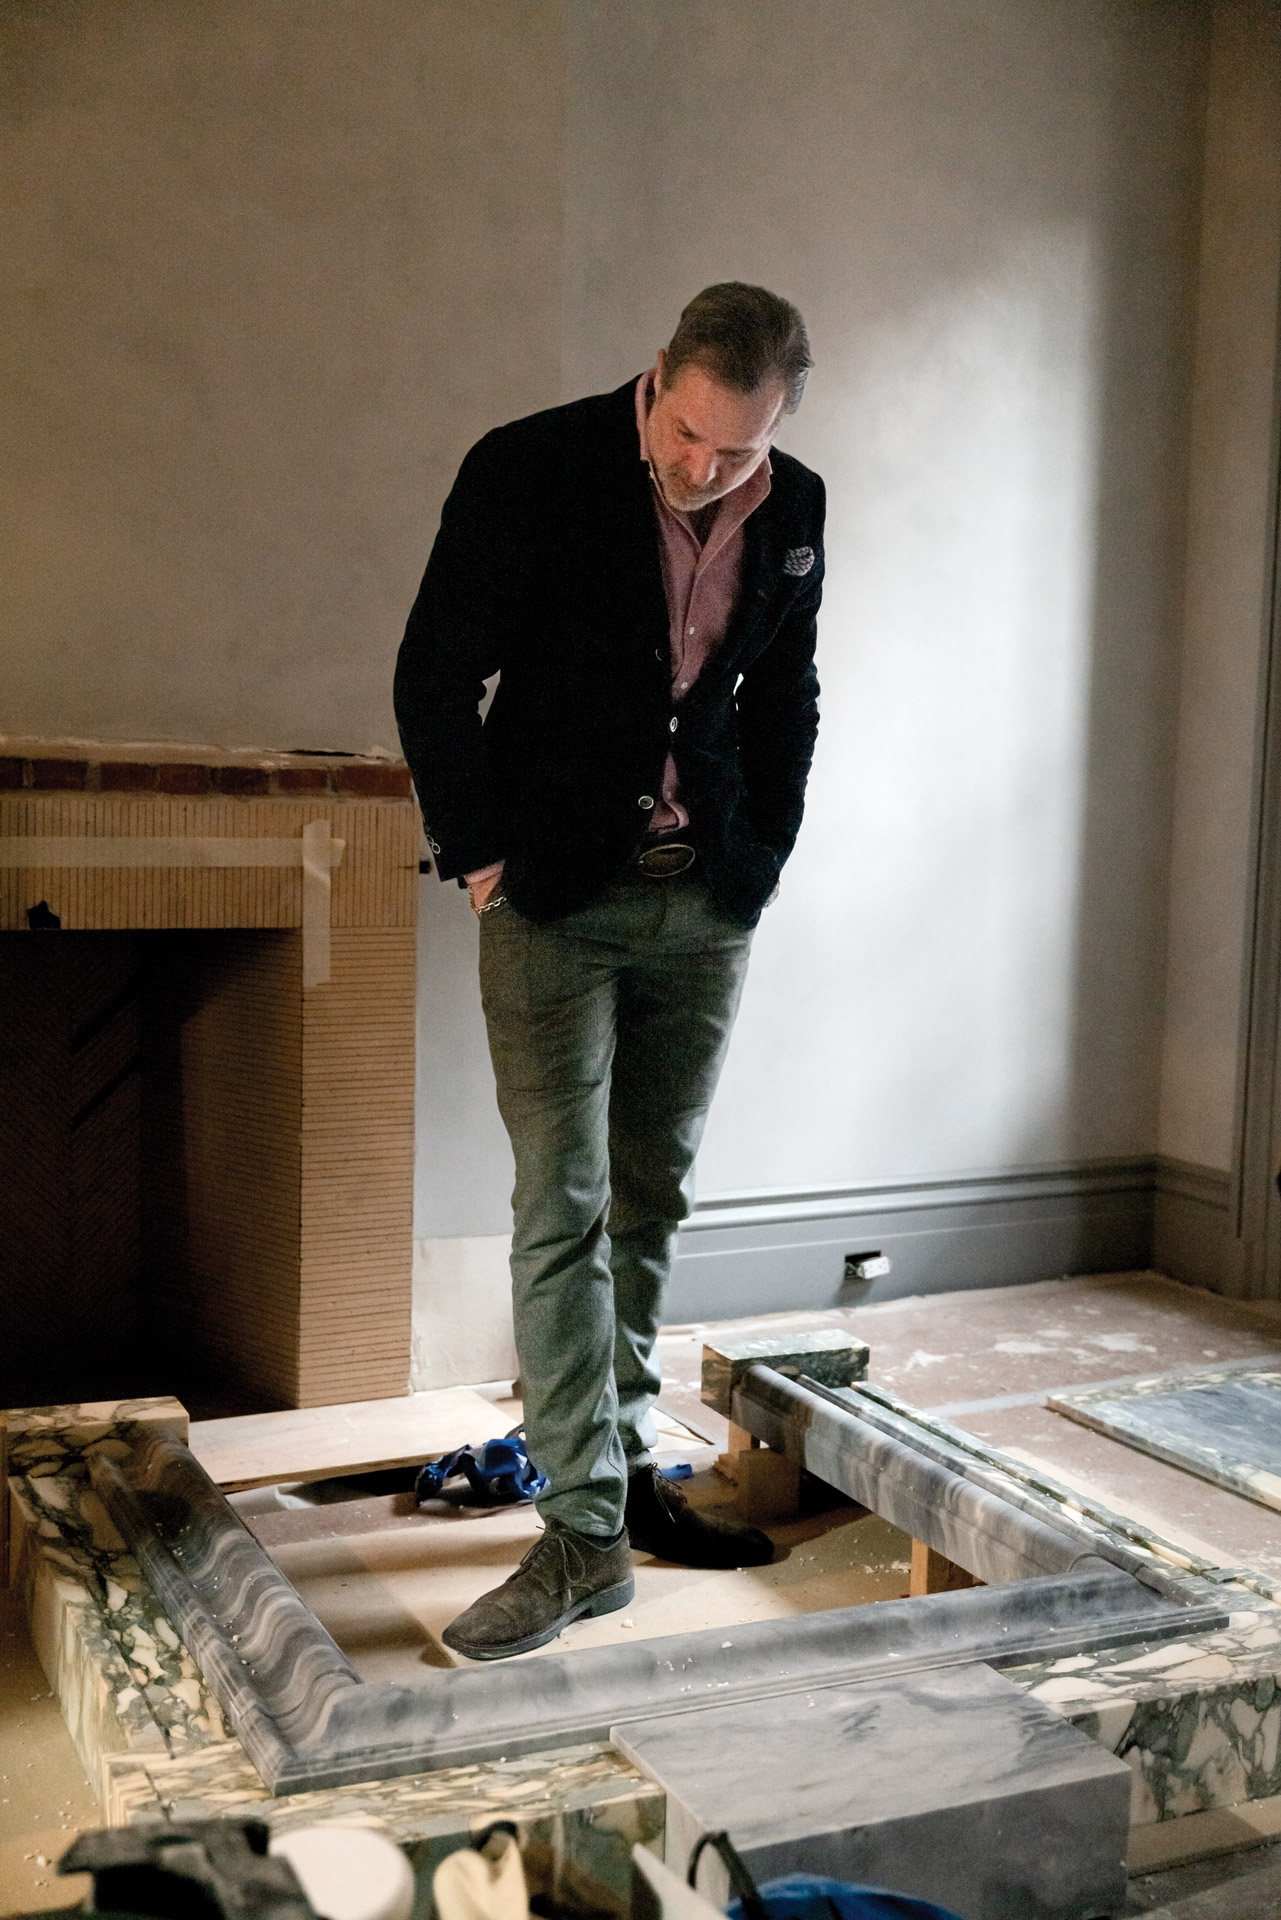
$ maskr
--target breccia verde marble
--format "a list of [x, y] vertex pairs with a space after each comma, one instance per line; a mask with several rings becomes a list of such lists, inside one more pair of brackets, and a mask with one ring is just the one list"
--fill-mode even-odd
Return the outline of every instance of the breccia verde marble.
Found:
[[[163, 1610], [87, 1486], [81, 1441], [73, 1420], [49, 1416], [25, 1451], [22, 1433], [11, 1435], [18, 1532], [14, 1552], [42, 1659], [111, 1819], [268, 1803], [266, 1790], [219, 1716], [185, 1649], [169, 1643]], [[1133, 1820], [1154, 1821], [1281, 1792], [1277, 1752], [1281, 1705], [1281, 1609], [1237, 1585], [1223, 1588], [1232, 1625], [1185, 1641], [1145, 1642], [1004, 1669], [1008, 1677], [1126, 1761], [1133, 1773]], [[520, 1801], [532, 1818], [559, 1818], [576, 1792], [598, 1793], [619, 1827], [658, 1816], [630, 1812], [637, 1795], [651, 1792], [616, 1753], [580, 1747], [394, 1780], [286, 1796], [270, 1803], [272, 1819], [368, 1794], [367, 1812], [405, 1806], [448, 1822], [493, 1817], [505, 1794], [545, 1795]], [[116, 1438], [120, 1430], [109, 1421], [93, 1438]]]

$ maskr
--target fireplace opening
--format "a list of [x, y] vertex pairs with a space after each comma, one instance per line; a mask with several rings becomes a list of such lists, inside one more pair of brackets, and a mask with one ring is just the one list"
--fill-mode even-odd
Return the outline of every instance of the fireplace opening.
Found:
[[0, 1356], [0, 1405], [17, 1406], [177, 1392], [195, 1413], [256, 1411], [292, 1405], [291, 1382], [297, 1375], [301, 1155], [302, 936], [291, 930], [49, 931], [0, 934], [0, 1307], [6, 1332]]

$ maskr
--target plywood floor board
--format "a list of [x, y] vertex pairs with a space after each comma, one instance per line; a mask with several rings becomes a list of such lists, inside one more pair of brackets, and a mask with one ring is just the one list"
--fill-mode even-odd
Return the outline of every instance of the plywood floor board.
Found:
[[416, 1463], [464, 1444], [478, 1444], [500, 1432], [493, 1402], [467, 1388], [446, 1388], [416, 1395], [192, 1422], [189, 1445], [213, 1480], [227, 1491], [286, 1482], [307, 1482]]

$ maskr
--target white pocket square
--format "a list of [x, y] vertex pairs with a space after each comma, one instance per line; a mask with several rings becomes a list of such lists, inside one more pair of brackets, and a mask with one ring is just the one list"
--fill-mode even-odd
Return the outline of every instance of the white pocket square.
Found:
[[787, 550], [783, 564], [784, 573], [791, 576], [803, 576], [812, 569], [815, 559], [814, 550], [807, 545]]

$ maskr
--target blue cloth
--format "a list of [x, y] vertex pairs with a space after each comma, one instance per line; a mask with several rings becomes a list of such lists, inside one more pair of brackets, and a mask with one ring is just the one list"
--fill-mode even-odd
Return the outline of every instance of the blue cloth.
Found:
[[[959, 1920], [957, 1915], [928, 1901], [874, 1887], [851, 1884], [817, 1875], [796, 1873], [763, 1883], [758, 1893], [770, 1920]], [[736, 1900], [727, 1908], [728, 1920], [743, 1920], [743, 1902]]]
[[[492, 1506], [533, 1501], [548, 1483], [529, 1460], [521, 1427], [505, 1436], [487, 1441], [479, 1451], [466, 1446], [422, 1467], [413, 1490], [417, 1506], [434, 1497], [465, 1505]], [[466, 1487], [446, 1491], [447, 1481], [462, 1476]]]

